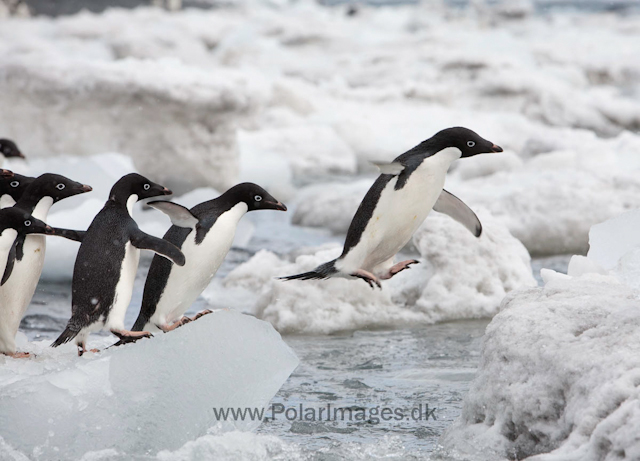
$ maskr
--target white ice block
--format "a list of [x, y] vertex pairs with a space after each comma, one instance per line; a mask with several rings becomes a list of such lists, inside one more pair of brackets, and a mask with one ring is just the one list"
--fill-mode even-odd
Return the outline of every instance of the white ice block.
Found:
[[111, 448], [130, 454], [156, 453], [161, 450], [174, 450], [207, 433], [231, 430], [253, 430], [261, 421], [217, 422], [212, 408], [264, 408], [298, 364], [298, 359], [270, 324], [234, 311], [217, 311], [170, 333], [122, 347], [109, 349], [97, 355], [88, 354], [78, 359], [73, 344], [50, 350], [47, 342], [35, 343], [37, 358], [28, 360], [0, 358], [0, 435], [8, 445], [29, 456], [36, 455], [43, 459], [61, 458], [68, 459], [79, 458], [84, 452]]

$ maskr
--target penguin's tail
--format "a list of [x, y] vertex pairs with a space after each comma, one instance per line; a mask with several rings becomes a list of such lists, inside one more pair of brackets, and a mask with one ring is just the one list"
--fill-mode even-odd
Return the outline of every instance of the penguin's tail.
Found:
[[75, 331], [69, 327], [67, 327], [62, 333], [51, 345], [51, 347], [57, 347], [61, 345], [69, 342], [75, 338], [78, 334], [79, 333]]
[[335, 267], [336, 260], [332, 260], [332, 261], [322, 264], [312, 271], [307, 272], [289, 276], [282, 277], [278, 277], [278, 279], [287, 281], [290, 280], [315, 280], [326, 279], [337, 273], [338, 271]]

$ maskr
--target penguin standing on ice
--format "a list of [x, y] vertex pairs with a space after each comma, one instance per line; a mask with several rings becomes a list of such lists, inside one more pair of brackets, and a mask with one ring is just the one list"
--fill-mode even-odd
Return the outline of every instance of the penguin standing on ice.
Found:
[[[172, 202], [162, 201], [150, 202], [149, 205], [163, 211], [170, 216], [174, 225], [169, 229], [163, 238], [179, 247], [186, 257], [186, 264], [182, 267], [176, 266], [158, 256], [154, 256], [145, 284], [141, 310], [133, 328], [134, 331], [169, 331], [191, 320], [182, 316], [202, 292], [210, 283], [231, 247], [239, 220], [249, 211], [260, 210], [275, 210], [286, 211], [286, 206], [272, 196], [260, 186], [250, 183], [244, 183], [232, 187], [218, 198], [198, 204], [190, 210]], [[211, 311], [197, 314], [196, 318]]]
[[8, 139], [0, 139], [0, 166], [2, 163], [2, 158], [25, 158], [17, 146], [14, 142]]
[[396, 158], [391, 164], [377, 164], [382, 173], [376, 180], [363, 199], [350, 225], [342, 253], [337, 259], [321, 265], [312, 271], [280, 278], [284, 280], [305, 280], [335, 277], [361, 278], [371, 286], [381, 287], [380, 280], [388, 279], [419, 261], [411, 260], [394, 263], [394, 257], [408, 242], [432, 209], [447, 214], [464, 225], [479, 238], [482, 227], [475, 213], [456, 197], [443, 189], [447, 172], [453, 161], [479, 154], [503, 152], [501, 148], [470, 130], [459, 126], [442, 131]]
[[[36, 234], [23, 235], [19, 234], [13, 243], [15, 247], [9, 254], [0, 285], [0, 306], [12, 314], [3, 319], [3, 328], [9, 333], [10, 341], [13, 341], [18, 330], [20, 322], [33, 296], [39, 280], [44, 262], [46, 246], [45, 236]], [[41, 221], [45, 221], [50, 207], [55, 203], [65, 198], [91, 191], [91, 187], [71, 180], [63, 176], [49, 173], [40, 176], [31, 183], [22, 194], [13, 208], [17, 209]]]
[[0, 179], [0, 209], [8, 207], [14, 206], [28, 187], [35, 179], [35, 178], [13, 173], [11, 176], [2, 176]]
[[[43, 222], [35, 218], [29, 214], [17, 208], [12, 207], [0, 210], [0, 268], [3, 272], [10, 254], [15, 248], [14, 242], [19, 235], [36, 234], [42, 234], [53, 235], [55, 231]], [[13, 328], [17, 314], [8, 306], [0, 303], [0, 354], [8, 355], [17, 358], [29, 357], [29, 353], [16, 353], [15, 344], [15, 332]]]
[[150, 336], [148, 332], [134, 332], [126, 330], [124, 326], [125, 314], [131, 299], [141, 249], [151, 250], [169, 259], [174, 263], [181, 266], [185, 265], [185, 258], [181, 251], [174, 245], [165, 240], [154, 237], [141, 231], [132, 217], [132, 210], [135, 203], [141, 199], [172, 194], [170, 190], [138, 174], [129, 174], [118, 180], [111, 190], [109, 198], [103, 208], [96, 216], [85, 234], [75, 263], [72, 284], [72, 316], [62, 334], [52, 343], [53, 348], [75, 339], [80, 356], [86, 351], [86, 339], [91, 332], [105, 329], [119, 337], [121, 341], [127, 342]]

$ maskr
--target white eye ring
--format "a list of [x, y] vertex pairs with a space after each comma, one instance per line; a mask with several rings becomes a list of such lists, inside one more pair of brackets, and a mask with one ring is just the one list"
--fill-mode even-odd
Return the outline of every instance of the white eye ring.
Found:
[[256, 195], [254, 198], [254, 200], [258, 202], [262, 200], [262, 197], [260, 195]]
[[30, 220], [26, 220], [24, 223], [25, 226], [27, 227], [31, 226], [31, 222]]
[[56, 185], [56, 187], [58, 190], [62, 190], [66, 188], [65, 184], [61, 183], [60, 183]]
[[146, 183], [148, 184], [144, 184], [143, 188], [145, 191], [149, 190], [151, 186], [149, 185], [151, 184]]
[[20, 183], [18, 182], [20, 181], [12, 181], [10, 184], [10, 186], [14, 188], [18, 187]]
[[468, 141], [467, 144], [467, 146], [471, 148], [475, 146], [475, 142], [473, 141]]

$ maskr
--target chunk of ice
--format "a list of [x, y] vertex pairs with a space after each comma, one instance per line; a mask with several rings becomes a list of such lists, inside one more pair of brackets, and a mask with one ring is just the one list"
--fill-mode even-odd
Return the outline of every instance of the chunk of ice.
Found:
[[217, 311], [175, 331], [133, 344], [77, 358], [74, 345], [52, 349], [44, 342], [29, 344], [38, 357], [28, 360], [1, 358], [0, 377], [0, 435], [5, 443], [29, 456], [69, 459], [79, 457], [87, 451], [111, 448], [131, 454], [155, 453], [161, 450], [176, 450], [188, 441], [212, 432], [255, 429], [261, 421], [218, 422], [214, 415], [213, 408], [264, 408], [298, 364], [298, 359], [270, 324], [234, 311]]

